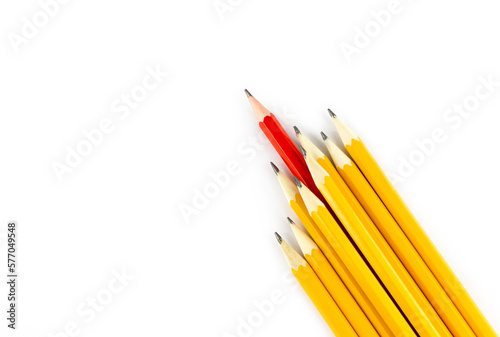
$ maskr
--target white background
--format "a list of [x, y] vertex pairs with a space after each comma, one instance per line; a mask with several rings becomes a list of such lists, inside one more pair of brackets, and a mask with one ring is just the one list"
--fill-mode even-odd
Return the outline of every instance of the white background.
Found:
[[[268, 161], [284, 166], [269, 144], [251, 141], [261, 133], [242, 89], [246, 88], [279, 117], [290, 135], [294, 124], [324, 149], [319, 136], [321, 129], [338, 141], [325, 109], [331, 108], [362, 137], [385, 170], [397, 173], [401, 158], [408, 158], [417, 147], [414, 142], [429, 137], [435, 128], [442, 128], [448, 137], [397, 188], [496, 330], [500, 330], [500, 274], [498, 270], [500, 222], [498, 218], [498, 126], [500, 122], [500, 86], [457, 128], [442, 118], [445, 111], [474, 93], [481, 77], [500, 81], [499, 5], [492, 1], [400, 1], [400, 11], [349, 63], [340, 48], [342, 42], [352, 44], [357, 30], [374, 20], [370, 13], [388, 8], [388, 1], [296, 1], [232, 0], [231, 9], [219, 16], [211, 1], [121, 1], [73, 0], [61, 7], [48, 23], [16, 51], [8, 37], [20, 33], [25, 21], [41, 10], [36, 0], [3, 1], [0, 6], [2, 41], [0, 45], [0, 159], [1, 255], [5, 254], [5, 233], [7, 220], [19, 221], [19, 330], [7, 332], [5, 314], [1, 314], [1, 336], [50, 336], [75, 323], [79, 331], [74, 336], [146, 335], [163, 336], [235, 336], [239, 320], [256, 313], [255, 301], [269, 300], [274, 292], [282, 292], [284, 301], [247, 336], [329, 336], [331, 332], [300, 289], [286, 279], [289, 270], [272, 233], [276, 230], [294, 244], [285, 216], [292, 216]], [[84, 138], [83, 131], [96, 128], [103, 119], [111, 119], [115, 128], [60, 182], [52, 167], [54, 161], [64, 164], [68, 146], [74, 149]], [[209, 172], [219, 172], [236, 160], [239, 173], [187, 223], [178, 207], [191, 205], [196, 192], [213, 182]], [[148, 67], [158, 67], [169, 75], [123, 120], [111, 105], [142, 82]], [[106, 293], [107, 285], [122, 268], [134, 278], [88, 324], [76, 309], [90, 297]], [[1, 276], [0, 312], [5, 313], [7, 290]], [[4, 256], [1, 271], [5, 274]]]

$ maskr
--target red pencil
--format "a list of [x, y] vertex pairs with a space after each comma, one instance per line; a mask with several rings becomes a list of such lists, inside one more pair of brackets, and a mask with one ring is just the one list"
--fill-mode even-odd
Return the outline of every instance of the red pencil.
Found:
[[271, 143], [293, 175], [295, 176], [320, 198], [323, 199], [323, 197], [317, 188], [309, 171], [304, 158], [297, 147], [285, 131], [275, 116], [258, 101], [253, 97], [249, 91], [245, 89], [245, 92], [249, 100], [251, 106], [259, 123], [259, 126]]

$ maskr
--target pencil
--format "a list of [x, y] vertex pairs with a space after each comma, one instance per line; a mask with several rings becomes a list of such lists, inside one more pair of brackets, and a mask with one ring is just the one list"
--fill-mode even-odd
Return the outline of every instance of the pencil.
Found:
[[258, 122], [259, 126], [293, 175], [297, 177], [313, 191], [317, 196], [321, 198], [320, 192], [318, 191], [310, 174], [306, 164], [299, 150], [284, 130], [282, 126], [276, 117], [256, 99], [252, 95], [246, 88], [245, 91], [252, 109]]
[[373, 189], [367, 181], [354, 162], [345, 154], [322, 132], [323, 138], [340, 175], [360, 202], [371, 218], [400, 259], [403, 264], [433, 306], [453, 335], [456, 336], [472, 337], [476, 336], [472, 330], [413, 246]]
[[313, 240], [288, 218], [295, 236], [305, 259], [310, 265], [325, 287], [344, 314], [352, 326], [359, 336], [380, 336], [377, 332], [357, 303], [351, 295], [344, 284]]
[[495, 332], [464, 287], [439, 252], [411, 212], [359, 137], [342, 122], [330, 109], [330, 114], [347, 151], [392, 215], [446, 292], [477, 336], [498, 336]]
[[396, 306], [388, 294], [353, 246], [345, 234], [337, 224], [323, 203], [304, 185], [297, 179], [295, 179], [296, 184], [305, 203], [309, 213], [320, 230], [339, 256], [368, 296], [392, 331], [394, 336], [416, 336], [415, 332]]
[[302, 150], [314, 180], [327, 201], [337, 214], [339, 218], [354, 239], [366, 258], [413, 326], [421, 336], [437, 337], [442, 336], [452, 336], [443, 322], [409, 274], [363, 208], [337, 172], [331, 176], [315, 161]]
[[332, 298], [311, 267], [299, 254], [284, 241], [278, 233], [275, 233], [277, 239], [293, 274], [326, 322], [336, 337], [357, 337], [358, 335], [354, 330], [338, 306]]
[[320, 230], [310, 215], [296, 185], [281, 172], [275, 164], [271, 164], [289, 204], [310, 235], [322, 251], [334, 269], [340, 277], [352, 295], [378, 332], [383, 337], [389, 337], [394, 335], [389, 327], [363, 290], [349, 270]]

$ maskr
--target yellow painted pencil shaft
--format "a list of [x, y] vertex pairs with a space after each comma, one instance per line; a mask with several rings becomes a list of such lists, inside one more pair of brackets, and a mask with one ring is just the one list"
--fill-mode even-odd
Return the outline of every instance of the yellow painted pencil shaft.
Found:
[[319, 312], [334, 334], [338, 337], [357, 337], [358, 335], [353, 328], [345, 316], [319, 279], [311, 267], [302, 256], [301, 256], [283, 240], [279, 234], [275, 233], [284, 255], [295, 277], [298, 281]]
[[330, 176], [317, 162], [306, 156], [307, 163], [318, 188], [337, 215], [368, 261], [419, 334], [427, 337], [451, 336], [450, 332], [396, 255], [368, 215], [337, 172]]
[[299, 189], [312, 218], [326, 239], [334, 249], [338, 255], [375, 306], [382, 317], [390, 328], [394, 336], [416, 336], [412, 329], [385, 290], [356, 250], [345, 234], [329, 212], [319, 199], [306, 187], [302, 185]]
[[393, 336], [391, 330], [369, 298], [334, 249], [321, 232], [316, 224], [309, 214], [301, 196], [297, 194], [294, 200], [290, 200], [290, 205], [297, 216], [313, 239], [323, 252], [329, 262], [340, 277], [351, 294], [376, 329], [380, 336], [385, 337]]
[[347, 150], [380, 198], [435, 276], [477, 336], [491, 337], [498, 336], [450, 267], [446, 262], [411, 212], [360, 138], [330, 111], [334, 123]]
[[358, 336], [340, 309], [333, 300], [326, 289], [312, 269], [310, 265], [299, 266], [297, 270], [292, 269], [292, 272], [324, 319], [334, 334], [339, 337], [356, 337]]
[[358, 138], [345, 147], [369, 182], [411, 242], [461, 313], [476, 334], [476, 335], [485, 337], [498, 336], [454, 273], [415, 218], [395, 189], [364, 145]]
[[360, 202], [382, 234], [391, 246], [418, 285], [454, 336], [462, 337], [472, 337], [476, 336], [470, 327], [413, 246], [354, 162], [349, 158], [330, 140], [326, 139], [326, 143], [335, 164], [340, 175]]
[[[340, 229], [337, 224], [328, 221], [328, 229], [332, 230], [334, 228], [335, 235], [327, 234], [327, 238], [331, 242], [346, 265], [350, 267], [351, 272], [362, 286], [365, 291], [376, 304], [376, 307], [382, 316], [392, 328], [393, 332], [396, 336], [400, 335], [411, 336], [415, 334], [387, 294], [366, 264], [362, 259], [344, 234]], [[326, 208], [321, 208], [312, 214], [314, 220], [321, 223], [322, 230], [327, 230], [326, 223], [320, 220], [331, 216]]]
[[359, 284], [321, 232], [314, 221], [309, 214], [303, 199], [294, 183], [293, 183], [280, 172], [277, 172], [278, 179], [287, 198], [292, 209], [316, 243], [323, 252], [334, 269], [340, 277], [352, 295], [378, 332], [383, 337], [390, 337], [394, 335], [389, 327], [378, 311], [372, 303]]
[[311, 238], [296, 225], [292, 223], [292, 229], [296, 237], [305, 258], [330, 294], [334, 301], [335, 301], [359, 336], [373, 337], [380, 336], [352, 296], [338, 275], [334, 270], [328, 261], [325, 256]]

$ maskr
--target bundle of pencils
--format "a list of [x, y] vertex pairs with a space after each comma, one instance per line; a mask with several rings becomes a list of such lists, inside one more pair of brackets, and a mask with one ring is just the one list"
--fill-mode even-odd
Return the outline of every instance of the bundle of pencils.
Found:
[[290, 206], [304, 227], [305, 231], [288, 218], [302, 255], [297, 252], [276, 232], [276, 237], [293, 273], [332, 331], [337, 336], [429, 336], [489, 337], [497, 335], [453, 272], [419, 224], [359, 137], [340, 120], [332, 111], [328, 110], [348, 154], [338, 147], [322, 132], [322, 136], [332, 160], [323, 153], [298, 128], [294, 127], [300, 146], [296, 146], [274, 115], [245, 90], [260, 127], [272, 144], [293, 176], [293, 181], [273, 163], [271, 164]]

